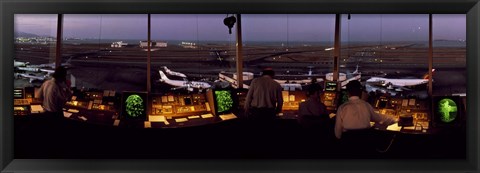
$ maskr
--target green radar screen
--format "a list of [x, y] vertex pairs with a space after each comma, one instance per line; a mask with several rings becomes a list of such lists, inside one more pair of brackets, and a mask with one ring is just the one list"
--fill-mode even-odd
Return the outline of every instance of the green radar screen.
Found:
[[443, 99], [441, 99], [438, 103], [438, 110], [437, 110], [440, 114], [440, 120], [443, 122], [447, 123], [451, 122], [455, 120], [458, 114], [457, 108], [457, 104], [451, 99], [447, 98]]
[[144, 101], [139, 95], [133, 94], [128, 97], [125, 102], [126, 108], [125, 110], [128, 116], [134, 118], [138, 117], [142, 115], [144, 111], [143, 103]]
[[230, 92], [228, 91], [215, 91], [216, 100], [217, 104], [217, 109], [219, 113], [222, 112], [224, 112], [230, 110], [233, 106], [233, 100]]

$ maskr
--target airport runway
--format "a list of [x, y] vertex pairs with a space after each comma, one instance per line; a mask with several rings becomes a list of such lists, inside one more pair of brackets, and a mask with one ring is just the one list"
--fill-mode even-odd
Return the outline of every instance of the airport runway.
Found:
[[[95, 46], [88, 46], [83, 49], [68, 47], [63, 59], [72, 58], [71, 62], [74, 67], [70, 71], [76, 78], [77, 87], [123, 90], [146, 90], [146, 52], [131, 47], [117, 50]], [[231, 60], [235, 52], [230, 50], [226, 53], [220, 55], [222, 60], [218, 60], [218, 55], [211, 54], [208, 48], [204, 47], [199, 50], [189, 49], [186, 54], [182, 54], [183, 49], [177, 47], [164, 51], [154, 52], [152, 59], [152, 68], [151, 72], [153, 87], [169, 87], [167, 86], [157, 86], [154, 81], [159, 79], [158, 69], [162, 66], [167, 66], [172, 70], [184, 73], [192, 80], [208, 79], [214, 81], [220, 71], [235, 72], [236, 63]], [[333, 66], [327, 53], [321, 52], [319, 48], [292, 48], [288, 52], [276, 50], [276, 54], [271, 52], [273, 48], [266, 47], [256, 50], [246, 47], [244, 70], [258, 74], [265, 67], [272, 67], [279, 74], [286, 74], [287, 70], [291, 74], [307, 74], [310, 68], [314, 74], [325, 74], [333, 71]], [[400, 78], [420, 78], [428, 71], [428, 67], [425, 63], [411, 62], [405, 62], [375, 63], [362, 61], [341, 63], [346, 66], [340, 68], [340, 72], [345, 73], [354, 72], [356, 64], [360, 64], [359, 70], [362, 74], [362, 80], [365, 80], [374, 73], [382, 72], [388, 74], [387, 77]], [[460, 63], [444, 63], [436, 65], [436, 71], [433, 78], [435, 90], [461, 91], [466, 90], [466, 74], [464, 64]], [[24, 61], [29, 61], [33, 64], [50, 62], [49, 58], [49, 52], [42, 52], [38, 46], [32, 46], [26, 51], [17, 51], [17, 60]], [[315, 63], [302, 61], [302, 59], [311, 59], [319, 56], [326, 60]], [[19, 87], [23, 85], [30, 85], [24, 80], [16, 80], [15, 87]], [[366, 48], [356, 47], [353, 51], [363, 50]], [[279, 60], [272, 59], [279, 56], [286, 57]], [[405, 53], [409, 51], [401, 50]], [[166, 53], [170, 56], [165, 57]], [[180, 57], [173, 56], [180, 55]]]

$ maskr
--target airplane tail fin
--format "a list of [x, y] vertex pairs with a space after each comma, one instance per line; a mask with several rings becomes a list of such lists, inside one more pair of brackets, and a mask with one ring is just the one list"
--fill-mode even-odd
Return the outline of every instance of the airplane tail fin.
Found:
[[358, 68], [359, 67], [357, 63], [356, 68], [356, 70], [351, 74], [358, 74], [359, 73]]
[[[430, 77], [428, 73], [426, 73], [423, 77], [423, 79], [429, 79]], [[432, 69], [432, 77], [434, 75], [435, 69]]]
[[70, 57], [66, 62], [66, 64], [71, 64], [71, 61], [72, 57]]
[[162, 81], [163, 80], [164, 81], [168, 81], [169, 79], [168, 78], [163, 71], [159, 70], [160, 76]]

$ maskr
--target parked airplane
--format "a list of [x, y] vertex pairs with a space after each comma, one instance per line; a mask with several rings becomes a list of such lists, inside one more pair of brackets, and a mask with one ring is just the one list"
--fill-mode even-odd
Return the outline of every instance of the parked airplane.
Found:
[[[379, 85], [387, 87], [387, 89], [394, 89], [397, 91], [408, 90], [412, 90], [407, 87], [411, 87], [428, 83], [429, 77], [428, 75], [425, 75], [423, 79], [396, 79], [377, 77], [372, 77], [366, 81], [367, 83], [368, 84]], [[432, 75], [435, 70], [436, 69], [432, 69]]]
[[24, 67], [30, 64], [28, 63], [30, 62], [23, 62], [14, 60], [14, 67]]
[[302, 85], [298, 83], [282, 83], [284, 84], [280, 84], [283, 89], [284, 90], [289, 91], [302, 90]]
[[40, 68], [28, 67], [16, 67], [16, 69], [24, 71], [33, 72], [40, 72]]
[[201, 89], [199, 90], [211, 88], [211, 85], [205, 82], [191, 81], [186, 81], [188, 80], [183, 81], [177, 80], [172, 80], [167, 77], [163, 71], [159, 70], [160, 76], [161, 77], [160, 82], [163, 82], [173, 86], [175, 86], [177, 87], [172, 89], [174, 90], [182, 88], [185, 88], [190, 91], [193, 91], [194, 88]]
[[[307, 84], [311, 82], [313, 80], [309, 79], [293, 80], [287, 80], [273, 79], [280, 84]], [[319, 82], [323, 81], [323, 79], [317, 79], [318, 83]], [[319, 80], [321, 81], [318, 81]]]
[[45, 72], [49, 75], [53, 74], [55, 71], [56, 70], [44, 69], [40, 69], [41, 72]]
[[[42, 64], [34, 65], [30, 65], [27, 67], [38, 68], [48, 68], [55, 69], [56, 67], [55, 68], [55, 63], [49, 63], [47, 64]], [[61, 63], [61, 66], [63, 66], [67, 68], [72, 67], [72, 64], [70, 63], [71, 59], [70, 57], [65, 63]]]
[[170, 75], [177, 76], [184, 78], [188, 78], [187, 77], [185, 74], [178, 72], [172, 71], [165, 66], [163, 66], [164, 69], [166, 73]]
[[[289, 91], [298, 90], [302, 90], [302, 84], [300, 83], [286, 83], [287, 80], [277, 80], [277, 82], [280, 81], [279, 83], [284, 90], [291, 90]], [[230, 83], [234, 88], [238, 88], [237, 80], [224, 74], [220, 73], [219, 74], [219, 81], [224, 81]], [[243, 82], [243, 87], [244, 89], [248, 89], [249, 87], [250, 86], [244, 83]], [[311, 82], [311, 79], [308, 79], [308, 82]], [[302, 81], [304, 80], [296, 80], [298, 81]], [[295, 80], [291, 80], [294, 81], [296, 81]], [[305, 83], [306, 81], [306, 80], [304, 81]], [[322, 80], [324, 79], [319, 79]]]
[[351, 75], [362, 74], [358, 71], [358, 67], [359, 67], [357, 63], [356, 68], [356, 70], [350, 74], [353, 74]]
[[37, 76], [32, 74], [19, 73], [15, 73], [15, 75], [18, 79], [20, 77], [27, 78], [29, 79], [29, 83], [31, 83], [35, 81], [39, 81], [43, 82], [44, 80], [48, 78], [48, 75], [41, 76]]

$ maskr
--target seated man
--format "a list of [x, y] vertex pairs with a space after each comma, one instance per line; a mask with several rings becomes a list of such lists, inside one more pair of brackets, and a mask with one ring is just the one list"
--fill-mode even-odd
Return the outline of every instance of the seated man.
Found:
[[350, 131], [356, 131], [364, 129], [368, 129], [371, 127], [370, 122], [373, 121], [377, 123], [384, 124], [393, 124], [396, 120], [392, 117], [375, 113], [372, 106], [367, 102], [359, 98], [362, 94], [362, 86], [359, 81], [353, 80], [355, 81], [350, 81], [347, 85], [347, 89], [349, 96], [349, 100], [340, 106], [337, 111], [336, 117], [336, 121], [334, 130], [335, 132], [335, 136], [339, 139], [341, 138], [343, 133]]
[[46, 81], [42, 84], [36, 97], [42, 99], [42, 107], [46, 110], [45, 114], [51, 118], [59, 120], [63, 118], [63, 109], [65, 106], [66, 102], [70, 99], [72, 92], [69, 87], [67, 79], [66, 80], [67, 75], [67, 71], [64, 67], [60, 66], [60, 67], [56, 68], [53, 74], [53, 78]]
[[315, 128], [315, 126], [324, 126], [328, 125], [329, 119], [328, 113], [327, 112], [326, 107], [321, 101], [322, 88], [318, 83], [314, 83], [310, 85], [309, 84], [307, 93], [308, 99], [304, 102], [300, 103], [299, 108], [299, 114], [298, 121], [303, 127], [310, 128]]

